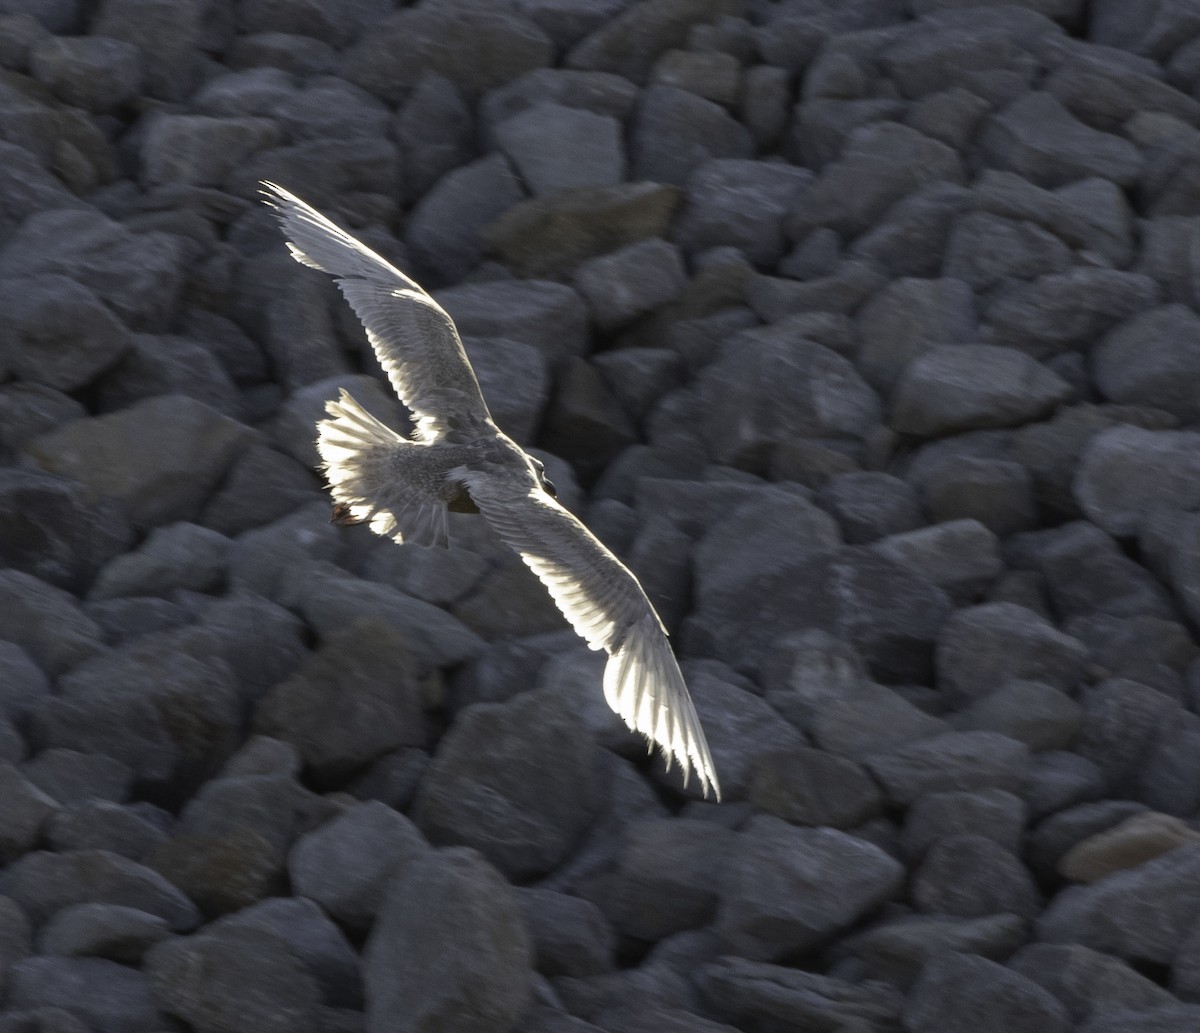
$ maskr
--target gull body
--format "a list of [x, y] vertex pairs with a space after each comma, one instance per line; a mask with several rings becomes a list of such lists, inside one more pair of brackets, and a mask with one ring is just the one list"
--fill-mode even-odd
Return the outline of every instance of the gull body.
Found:
[[499, 536], [539, 577], [568, 621], [591, 648], [608, 653], [603, 683], [606, 701], [625, 722], [661, 748], [669, 766], [673, 758], [682, 765], [685, 782], [694, 767], [705, 795], [721, 796], [707, 743], [661, 621], [634, 575], [578, 519], [557, 502], [541, 463], [495, 426], [452, 319], [416, 282], [286, 189], [265, 181], [263, 193], [278, 217], [293, 258], [331, 275], [362, 323], [389, 382], [416, 419], [412, 439], [400, 436], [368, 413], [346, 392], [326, 406], [329, 418], [318, 423], [318, 449], [334, 501], [334, 521], [363, 524], [403, 545], [448, 546], [447, 511], [480, 512]]

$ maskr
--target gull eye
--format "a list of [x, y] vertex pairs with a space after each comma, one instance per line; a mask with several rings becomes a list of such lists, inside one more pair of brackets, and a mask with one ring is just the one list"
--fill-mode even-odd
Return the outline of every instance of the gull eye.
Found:
[[542, 479], [542, 484], [544, 489], [549, 496], [553, 498], [557, 498], [557, 493], [553, 482], [543, 476]]

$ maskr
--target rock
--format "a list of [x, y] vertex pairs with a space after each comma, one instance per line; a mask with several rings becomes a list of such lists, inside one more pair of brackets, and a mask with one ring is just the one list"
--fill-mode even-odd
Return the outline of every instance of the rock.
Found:
[[573, 850], [600, 803], [599, 752], [572, 707], [555, 692], [539, 690], [522, 693], [503, 704], [478, 704], [463, 711], [441, 743], [421, 783], [414, 808], [416, 822], [432, 842], [465, 844], [477, 848], [511, 878], [523, 878], [548, 872]]
[[[528, 109], [547, 102], [609, 116], [624, 122], [632, 111], [637, 95], [637, 88], [627, 78], [613, 73], [565, 68], [548, 67], [536, 69], [489, 92], [480, 102], [480, 118], [488, 129], [507, 119]], [[551, 5], [559, 0], [546, 0]]]
[[963, 280], [979, 293], [991, 290], [1011, 280], [1029, 280], [1044, 274], [1067, 272], [1071, 264], [1071, 252], [1060, 238], [1029, 221], [1018, 221], [981, 211], [965, 213], [956, 220], [948, 238], [943, 269], [947, 276]]
[[1142, 159], [1136, 148], [1125, 139], [1093, 129], [1075, 119], [1051, 93], [1035, 91], [1023, 95], [986, 122], [980, 140], [982, 150], [991, 162], [1025, 177], [1040, 186], [1055, 187], [1089, 176], [1097, 176], [1127, 187], [1141, 173]]
[[673, 49], [667, 51], [658, 59], [651, 73], [651, 82], [678, 87], [728, 107], [736, 103], [740, 82], [740, 66], [735, 55], [716, 51], [693, 51]]
[[966, 602], [978, 597], [1003, 569], [997, 540], [994, 534], [975, 519], [949, 521], [918, 529], [889, 535], [872, 543], [869, 547], [878, 554], [919, 574], [943, 590], [954, 600]]
[[42, 954], [106, 958], [111, 961], [136, 965], [148, 948], [171, 935], [166, 919], [133, 908], [101, 903], [85, 903], [64, 908], [40, 929], [38, 935], [38, 950]]
[[1170, 1004], [1172, 1000], [1167, 991], [1120, 960], [1079, 945], [1034, 943], [1022, 947], [1009, 961], [1010, 968], [1042, 986], [1066, 1006], [1074, 1021], [1079, 1022], [1093, 1016], [1105, 1016], [1123, 1009], [1140, 1011]]
[[[1147, 220], [1142, 230], [1140, 254], [1136, 271], [1147, 274], [1161, 285], [1166, 301], [1194, 305], [1200, 298], [1197, 291], [1199, 269], [1192, 253], [1196, 231], [1200, 226], [1193, 217], [1166, 215]], [[1136, 371], [1130, 370], [1131, 375], [1136, 376]]]
[[1054, 373], [1017, 350], [989, 345], [938, 345], [924, 352], [907, 366], [896, 387], [890, 425], [901, 433], [929, 436], [983, 428], [1012, 426], [1042, 418], [1072, 395], [1071, 387]]
[[749, 791], [749, 800], [758, 809], [793, 824], [851, 830], [882, 813], [882, 797], [878, 788], [859, 765], [850, 760], [818, 750], [803, 747], [799, 749], [761, 754], [755, 766]]
[[1188, 510], [1200, 503], [1200, 489], [1196, 488], [1198, 434], [1190, 431], [1151, 431], [1128, 425], [1119, 425], [1098, 433], [1085, 449], [1076, 475], [1074, 488], [1077, 501], [1087, 516], [1113, 535], [1130, 535], [1138, 532], [1148, 515], [1157, 507]]
[[1170, 411], [1186, 421], [1196, 419], [1195, 386], [1200, 378], [1200, 321], [1191, 308], [1181, 304], [1172, 304], [1140, 313], [1107, 333], [1092, 354], [1095, 380], [1104, 396], [1118, 402], [1150, 405]]
[[740, 13], [739, 6], [726, 0], [651, 0], [607, 12], [610, 16], [600, 20], [598, 10], [592, 9], [591, 17], [596, 23], [593, 30], [567, 53], [566, 64], [572, 68], [601, 70], [619, 74], [639, 84], [646, 79], [659, 55], [684, 43], [691, 26], [715, 20], [721, 15]]
[[79, 606], [73, 596], [30, 575], [12, 569], [0, 572], [0, 637], [21, 647], [43, 670], [55, 675], [74, 667], [104, 649], [100, 628]]
[[288, 678], [275, 686], [257, 705], [254, 723], [259, 731], [293, 745], [311, 774], [321, 783], [337, 783], [398, 746], [424, 744], [426, 730], [419, 685], [407, 642], [407, 635], [384, 620], [362, 618], [334, 631], [311, 658]]
[[36, 276], [14, 277], [0, 285], [0, 331], [4, 333], [5, 344], [0, 360], [19, 379], [69, 392], [82, 388], [121, 359], [132, 343], [129, 332], [89, 288], [60, 273], [44, 273]]
[[525, 197], [517, 174], [503, 154], [494, 153], [445, 173], [417, 203], [408, 219], [405, 241], [416, 263], [442, 281], [456, 283], [478, 264], [482, 256], [483, 231]]
[[924, 508], [932, 519], [943, 521], [973, 520], [978, 522], [997, 535], [1005, 537], [1015, 532], [1035, 528], [1039, 516], [1033, 478], [1028, 470], [1018, 463], [1002, 459], [959, 454], [946, 456], [914, 476]]
[[[595, 900], [619, 934], [645, 941], [658, 941], [679, 932], [711, 924], [728, 870], [736, 855], [735, 835], [717, 823], [694, 819], [654, 817], [632, 822], [623, 834], [614, 871], [600, 879], [595, 891]], [[664, 857], [673, 858], [670, 866], [661, 864]]]
[[115, 411], [150, 396], [175, 393], [184, 394], [203, 402], [225, 414], [237, 417], [243, 412], [243, 402], [236, 386], [219, 359], [206, 343], [180, 336], [134, 334], [130, 350], [100, 381], [99, 399], [101, 411]]
[[[367, 1003], [366, 1028], [369, 1033], [430, 1029], [430, 1023], [448, 1023], [463, 1033], [497, 1033], [510, 1027], [530, 1002], [533, 952], [514, 894], [494, 868], [472, 850], [452, 849], [429, 852], [406, 866], [391, 883], [364, 951], [364, 986]], [[460, 948], [466, 940], [474, 946], [468, 953]]]
[[319, 985], [281, 937], [257, 928], [224, 926], [213, 931], [158, 944], [147, 953], [144, 967], [164, 1008], [196, 1030], [211, 1033], [248, 1024], [265, 1033], [307, 1033], [318, 1030]]
[[202, 14], [200, 5], [194, 2], [174, 3], [169, 0], [103, 0], [88, 26], [92, 35], [123, 41], [137, 48], [143, 75], [143, 88], [148, 95], [166, 101], [183, 101], [192, 95], [202, 76], [203, 65], [200, 46]]
[[1020, 798], [1009, 792], [996, 789], [928, 793], [915, 800], [909, 810], [901, 835], [901, 843], [908, 856], [918, 858], [939, 841], [950, 837], [979, 836], [989, 838], [1010, 854], [1016, 854], [1020, 848], [1026, 817], [1026, 809]]
[[300, 896], [313, 900], [335, 919], [354, 930], [367, 930], [378, 912], [390, 877], [429, 848], [417, 830], [407, 818], [378, 801], [367, 801], [353, 807], [300, 838], [291, 849], [288, 858], [288, 871], [293, 888]]
[[0, 700], [0, 713], [12, 720], [19, 721], [45, 704], [51, 694], [51, 684], [49, 679], [23, 648], [12, 642], [0, 641], [0, 681], [5, 687], [4, 698]]
[[159, 232], [136, 233], [93, 210], [62, 209], [34, 213], [9, 235], [0, 252], [0, 276], [7, 278], [62, 275], [95, 292], [129, 328], [153, 332], [165, 330], [175, 311], [184, 276], [182, 246], [175, 236]]
[[952, 951], [1002, 961], [1027, 939], [1027, 923], [1015, 915], [1001, 914], [972, 918], [912, 914], [888, 919], [843, 939], [833, 952], [842, 958], [844, 967], [866, 978], [884, 980], [905, 989], [915, 983], [930, 959]]
[[48, 956], [25, 958], [14, 963], [10, 969], [6, 1005], [14, 1011], [24, 1008], [62, 1008], [98, 1033], [154, 1033], [169, 1021], [159, 1009], [152, 995], [150, 982], [143, 973], [112, 961], [98, 958], [72, 958]]
[[499, 337], [517, 340], [537, 346], [552, 369], [568, 356], [586, 353], [588, 340], [586, 307], [577, 292], [561, 284], [537, 280], [470, 283], [436, 292], [436, 300], [452, 315], [463, 337]]
[[547, 197], [518, 201], [482, 229], [480, 239], [485, 254], [496, 257], [520, 277], [551, 278], [568, 273], [582, 262], [644, 240], [665, 237], [681, 191], [675, 186], [646, 182], [638, 182], [566, 191]]
[[82, 903], [103, 903], [133, 907], [165, 919], [174, 932], [190, 930], [199, 923], [200, 917], [195, 907], [182, 893], [156, 872], [140, 864], [103, 850], [83, 850], [58, 853], [34, 851], [9, 864], [0, 875], [0, 892], [16, 901], [36, 924], [41, 924], [63, 908]]
[[161, 114], [150, 121], [141, 140], [140, 158], [141, 178], [146, 188], [175, 183], [217, 187], [223, 185], [230, 173], [244, 164], [257, 152], [270, 149], [281, 142], [282, 136], [279, 126], [272, 120], [257, 118], [221, 118], [192, 114]]
[[23, 776], [15, 766], [7, 761], [0, 761], [0, 861], [7, 863], [33, 849], [38, 843], [43, 827], [58, 808], [58, 803]]
[[903, 1018], [905, 1027], [915, 1033], [997, 1033], [1012, 1029], [1035, 1030], [1039, 1033], [1068, 1033], [1072, 1025], [1065, 1008], [1055, 997], [1027, 977], [981, 957], [948, 952], [930, 960], [906, 1001]]
[[[439, 74], [455, 83], [469, 96], [479, 95], [527, 72], [551, 64], [553, 47], [549, 38], [526, 16], [509, 10], [478, 11], [464, 24], [454, 11], [430, 8], [395, 12], [377, 22], [341, 55], [339, 75], [390, 104], [398, 103], [428, 73]], [[455, 46], [444, 44], [454, 38]]]
[[954, 716], [953, 724], [960, 729], [994, 731], [1024, 743], [1034, 752], [1068, 748], [1073, 742], [1080, 725], [1082, 711], [1079, 705], [1064, 692], [1043, 682], [1015, 679], [974, 700]]
[[185, 589], [203, 592], [215, 589], [223, 582], [231, 543], [225, 536], [194, 524], [184, 522], [153, 530], [137, 550], [113, 560], [100, 573], [89, 594], [93, 600], [133, 595], [165, 595], [174, 589]]
[[168, 838], [160, 820], [162, 814], [149, 805], [125, 805], [102, 799], [93, 799], [83, 802], [71, 801], [51, 817], [45, 829], [45, 844], [55, 851], [78, 850], [105, 850], [144, 864]]
[[1091, 342], [1115, 323], [1155, 304], [1159, 292], [1155, 282], [1144, 275], [1103, 268], [1077, 267], [1066, 273], [1044, 275], [1028, 283], [1014, 283], [998, 292], [986, 309], [986, 322], [991, 325], [991, 344], [1018, 349], [1040, 359], [1059, 354], [1068, 349]]
[[955, 731], [936, 735], [866, 759], [866, 767], [882, 786], [889, 800], [907, 806], [924, 794], [952, 790], [1002, 789], [1011, 792], [1019, 789], [1029, 763], [1029, 750], [1024, 744], [995, 732]]
[[884, 221], [867, 230], [856, 239], [850, 250], [855, 257], [873, 262], [895, 276], [914, 277], [940, 277], [944, 256], [944, 244], [953, 219], [973, 203], [973, 193], [955, 182], [935, 181], [896, 201], [886, 212]]
[[1051, 943], [1076, 943], [1123, 958], [1136, 958], [1167, 965], [1190, 930], [1198, 906], [1196, 873], [1200, 860], [1200, 846], [1187, 845], [1131, 869], [1118, 871], [1088, 886], [1071, 886], [1057, 895], [1038, 921], [1038, 938]]
[[724, 957], [703, 966], [698, 977], [700, 993], [715, 1013], [738, 1024], [737, 1028], [837, 1029], [862, 1024], [863, 1028], [886, 1028], [898, 1021], [903, 998], [894, 990], [877, 983], [859, 984], [802, 970], [732, 957]]
[[1152, 1033], [1187, 1033], [1200, 1019], [1200, 1006], [1178, 1003], [1174, 1003], [1147, 1009], [1117, 1009], [1103, 1016], [1095, 1016], [1079, 1028], [1084, 1033], [1120, 1033], [1131, 1028], [1130, 1023], [1135, 1023], [1137, 1028]]
[[1031, 874], [1014, 854], [986, 835], [949, 835], [933, 843], [912, 877], [911, 894], [915, 905], [921, 911], [970, 917], [1001, 913], [1014, 914], [1025, 919], [1033, 919], [1041, 909], [1041, 899]]
[[1178, 707], [1174, 701], [1153, 689], [1127, 679], [1110, 678], [1088, 687], [1081, 694], [1083, 719], [1074, 749], [1079, 754], [1094, 761], [1106, 775], [1110, 786], [1127, 786], [1132, 790], [1140, 779], [1143, 757], [1157, 730], [1183, 719]]
[[615, 186], [624, 178], [625, 162], [620, 123], [613, 117], [547, 101], [529, 108], [495, 125], [492, 130], [499, 149], [506, 155], [535, 198], [571, 188]]
[[0, 455], [9, 460], [14, 459], [27, 441], [66, 423], [83, 418], [87, 413], [81, 404], [60, 391], [36, 384], [11, 381], [0, 387]]
[[467, 338], [464, 345], [490, 410], [498, 426], [518, 443], [531, 444], [539, 427], [550, 392], [549, 376], [544, 356], [534, 345], [514, 340]]
[[689, 254], [695, 255], [710, 247], [731, 246], [739, 248], [750, 262], [761, 268], [770, 268], [782, 257], [785, 247], [782, 219], [812, 179], [804, 170], [785, 165], [745, 159], [727, 158], [713, 160], [697, 167], [685, 181], [685, 203], [674, 232], [674, 237]]
[[209, 928], [212, 933], [243, 929], [265, 932], [285, 942], [293, 953], [319, 982], [324, 1000], [334, 1005], [361, 1008], [362, 998], [357, 955], [342, 932], [317, 905], [307, 900], [292, 898], [272, 898], [219, 920]]
[[877, 847], [833, 829], [796, 829], [773, 817], [759, 816], [751, 818], [739, 835], [738, 849], [721, 892], [715, 930], [740, 956], [769, 961], [822, 945], [835, 933], [862, 919], [899, 890], [904, 877], [901, 866]]
[[616, 937], [600, 909], [587, 900], [535, 887], [516, 889], [517, 900], [534, 949], [535, 965], [539, 972], [549, 977], [564, 976], [582, 977], [613, 970]]
[[825, 347], [766, 329], [739, 334], [721, 346], [717, 359], [700, 373], [694, 387], [700, 406], [699, 430], [717, 461], [750, 469], [761, 466], [774, 445], [802, 437], [861, 439], [879, 424], [882, 414], [879, 399], [849, 361]]
[[574, 279], [578, 290], [588, 303], [594, 319], [601, 329], [610, 331], [674, 300], [686, 286], [686, 273], [679, 248], [657, 238], [630, 245], [612, 253], [584, 262], [576, 271]]
[[920, 507], [914, 491], [902, 479], [877, 471], [855, 471], [831, 476], [818, 491], [815, 500], [818, 505], [837, 519], [844, 540], [849, 544], [866, 544], [893, 534], [914, 530], [921, 525]]
[[435, 73], [428, 73], [417, 82], [398, 111], [395, 120], [395, 136], [402, 148], [406, 189], [412, 197], [423, 197], [443, 175], [458, 167], [469, 163], [473, 150], [473, 119], [471, 111], [457, 86], [450, 79]]
[[318, 489], [313, 474], [292, 458], [265, 444], [251, 444], [232, 464], [225, 479], [218, 490], [214, 492], [200, 514], [199, 523], [229, 537], [235, 537], [243, 532], [284, 517], [305, 503], [312, 502]]
[[1149, 811], [1133, 815], [1108, 829], [1078, 842], [1058, 860], [1058, 871], [1072, 882], [1093, 883], [1114, 872], [1135, 868], [1161, 855], [1197, 841], [1200, 834], [1178, 819], [1161, 813]]
[[76, 421], [31, 441], [26, 447], [32, 460], [43, 469], [80, 481], [94, 494], [111, 500], [139, 529], [193, 516], [246, 442], [248, 428], [181, 394], [151, 398], [112, 414]]
[[996, 689], [1013, 680], [1039, 681], [1063, 690], [1071, 690], [1080, 674], [1088, 653], [1081, 642], [1058, 631], [1043, 618], [1026, 608], [1009, 603], [985, 603], [956, 612], [944, 624], [938, 638], [936, 661], [939, 687], [958, 700], [974, 698]]
[[749, 159], [753, 151], [753, 142], [748, 132], [720, 106], [691, 93], [666, 85], [652, 85], [641, 90], [632, 120], [629, 151], [631, 178], [683, 185], [693, 170], [714, 159]]
[[132, 781], [132, 772], [127, 766], [112, 758], [101, 754], [89, 754], [67, 749], [48, 748], [41, 751], [24, 765], [22, 770], [31, 781], [49, 795], [61, 803], [70, 805], [94, 799], [124, 800], [128, 796]]

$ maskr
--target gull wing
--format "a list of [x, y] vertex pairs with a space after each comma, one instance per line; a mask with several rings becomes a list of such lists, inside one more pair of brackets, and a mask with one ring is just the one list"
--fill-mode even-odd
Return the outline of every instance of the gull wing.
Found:
[[459, 431], [471, 436], [492, 420], [452, 318], [417, 283], [289, 191], [264, 180], [263, 194], [278, 216], [292, 256], [301, 263], [334, 275], [338, 286], [365, 327], [371, 345], [399, 398], [416, 416], [416, 438], [428, 442]]
[[464, 471], [461, 476], [476, 504], [503, 541], [515, 550], [545, 585], [560, 610], [591, 649], [603, 649], [610, 655], [604, 673], [605, 700], [629, 727], [644, 734], [661, 748], [669, 766], [673, 756], [682, 765], [685, 783], [694, 765], [706, 797], [711, 789], [719, 801], [720, 791], [703, 731], [662, 624], [635, 576], [574, 516], [538, 487], [512, 488], [494, 474]]

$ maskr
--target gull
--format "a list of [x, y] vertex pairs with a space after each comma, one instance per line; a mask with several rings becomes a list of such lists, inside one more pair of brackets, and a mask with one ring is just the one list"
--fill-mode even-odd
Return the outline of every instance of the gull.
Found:
[[603, 679], [606, 702], [627, 724], [661, 749], [669, 769], [673, 757], [683, 768], [684, 786], [694, 766], [704, 794], [721, 795], [705, 736], [660, 619], [634, 574], [560, 503], [540, 461], [523, 450], [494, 423], [451, 316], [412, 279], [286, 189], [263, 180], [263, 195], [279, 219], [290, 253], [298, 262], [330, 274], [365, 328], [368, 339], [395, 392], [416, 419], [411, 439], [401, 436], [373, 417], [344, 390], [325, 406], [330, 418], [319, 422], [317, 446], [334, 501], [333, 522], [366, 525], [400, 544], [447, 547], [449, 543], [447, 511], [478, 512], [540, 579], [567, 620], [591, 649], [608, 653]]

